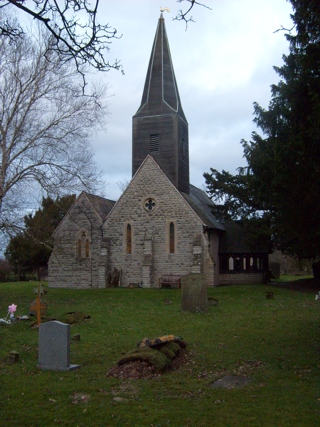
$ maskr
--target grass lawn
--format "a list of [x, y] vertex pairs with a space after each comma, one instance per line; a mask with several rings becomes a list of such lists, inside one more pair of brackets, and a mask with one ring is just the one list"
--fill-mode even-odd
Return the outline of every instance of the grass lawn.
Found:
[[[46, 427], [55, 426], [89, 427], [118, 426], [177, 426], [182, 427], [209, 426], [282, 426], [319, 426], [320, 420], [320, 303], [315, 301], [315, 294], [298, 292], [270, 286], [225, 286], [209, 290], [209, 295], [219, 300], [219, 306], [210, 306], [207, 314], [182, 313], [180, 307], [180, 291], [164, 289], [123, 289], [73, 290], [49, 289], [46, 299], [48, 306], [48, 315], [63, 321], [66, 312], [80, 311], [91, 316], [90, 320], [71, 326], [71, 335], [80, 334], [81, 340], [71, 343], [71, 363], [81, 365], [80, 369], [68, 372], [42, 371], [37, 368], [38, 330], [30, 327], [30, 321], [0, 327], [0, 426]], [[152, 338], [171, 333], [184, 338], [188, 342], [189, 361], [177, 371], [169, 371], [150, 380], [120, 380], [106, 375], [107, 371], [126, 353], [134, 349], [137, 342], [146, 337]], [[17, 304], [17, 315], [28, 314], [28, 306], [34, 298], [33, 290], [35, 282], [0, 284], [0, 317], [5, 317], [8, 305]], [[227, 374], [247, 375], [252, 382], [243, 389], [213, 389], [213, 382]], [[19, 363], [8, 364], [8, 352], [14, 349], [20, 353]], [[274, 299], [266, 299], [265, 291], [274, 291]], [[81, 403], [74, 399], [78, 393], [86, 397]]]

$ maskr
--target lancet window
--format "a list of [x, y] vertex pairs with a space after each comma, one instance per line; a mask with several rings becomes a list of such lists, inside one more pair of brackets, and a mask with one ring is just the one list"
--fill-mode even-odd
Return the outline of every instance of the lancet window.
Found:
[[127, 254], [131, 254], [132, 252], [132, 229], [131, 224], [127, 224], [126, 229], [126, 252]]
[[89, 233], [85, 229], [81, 229], [77, 234], [76, 243], [76, 250], [77, 256], [79, 259], [88, 258], [90, 257], [91, 245]]
[[173, 222], [170, 222], [169, 229], [169, 251], [170, 253], [174, 253], [175, 251], [175, 226]]
[[167, 244], [166, 242], [167, 253], [172, 254], [176, 253], [177, 242], [176, 225], [175, 221], [167, 221], [166, 230], [166, 236]]

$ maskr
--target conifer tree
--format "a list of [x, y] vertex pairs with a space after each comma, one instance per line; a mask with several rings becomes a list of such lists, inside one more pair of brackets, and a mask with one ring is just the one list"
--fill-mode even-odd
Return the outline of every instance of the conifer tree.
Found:
[[320, 8], [317, 0], [290, 0], [293, 8], [292, 18], [294, 26], [286, 35], [290, 46], [289, 54], [283, 56], [283, 65], [274, 69], [280, 77], [279, 83], [271, 86], [271, 99], [268, 109], [262, 108], [258, 103], [254, 103], [254, 121], [262, 133], [253, 132], [251, 141], [242, 141], [247, 167], [239, 169], [236, 175], [211, 169], [211, 173], [205, 173], [208, 192], [217, 203], [224, 201], [225, 205], [220, 208], [224, 215], [228, 214], [231, 218], [260, 218], [261, 222], [269, 224], [269, 234], [280, 249], [303, 258], [317, 258], [320, 254], [320, 75]]
[[49, 197], [42, 199], [41, 207], [35, 213], [24, 216], [25, 230], [11, 238], [5, 253], [6, 258], [16, 269], [19, 274], [22, 272], [34, 272], [42, 267], [46, 267], [52, 250], [53, 241], [52, 240], [52, 234], [75, 200], [75, 195], [69, 195], [60, 197], [55, 200]]

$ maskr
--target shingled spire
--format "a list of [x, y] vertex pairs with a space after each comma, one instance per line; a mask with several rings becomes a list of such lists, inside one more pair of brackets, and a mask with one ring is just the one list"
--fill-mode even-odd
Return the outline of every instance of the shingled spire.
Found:
[[176, 187], [181, 191], [189, 194], [189, 160], [188, 137], [188, 124], [182, 108], [172, 62], [170, 52], [163, 15], [161, 14], [158, 24], [153, 45], [143, 93], [141, 104], [137, 112], [133, 117], [133, 141], [132, 172], [133, 176], [145, 158], [149, 154], [154, 158]]

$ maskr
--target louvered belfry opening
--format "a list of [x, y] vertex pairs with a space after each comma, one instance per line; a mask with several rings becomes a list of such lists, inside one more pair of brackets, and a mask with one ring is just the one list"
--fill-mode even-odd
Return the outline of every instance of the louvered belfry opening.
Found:
[[160, 142], [159, 134], [154, 134], [150, 135], [150, 153], [157, 153], [159, 152], [159, 148]]

